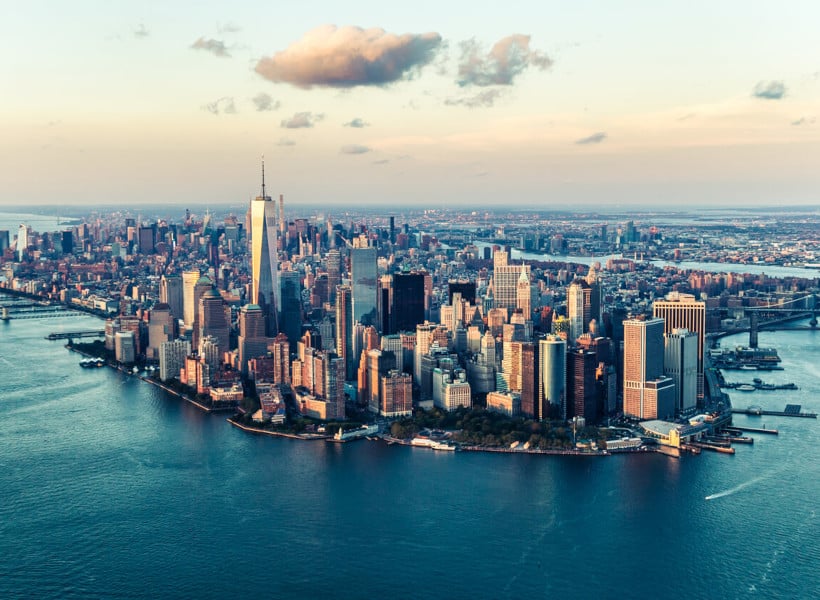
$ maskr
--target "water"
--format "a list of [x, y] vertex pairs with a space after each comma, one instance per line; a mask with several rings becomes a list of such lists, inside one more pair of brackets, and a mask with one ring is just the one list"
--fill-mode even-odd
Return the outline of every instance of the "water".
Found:
[[71, 218], [48, 215], [26, 213], [10, 212], [0, 212], [0, 230], [8, 230], [12, 237], [17, 234], [20, 224], [25, 224], [31, 227], [33, 231], [41, 233], [46, 232], [60, 231], [75, 224], [76, 220]]
[[[812, 279], [820, 278], [820, 270], [811, 268], [787, 267], [763, 263], [743, 264], [692, 261], [673, 262], [661, 260], [651, 260], [652, 265], [663, 268], [669, 266], [681, 269], [700, 271], [711, 273], [729, 273], [750, 274], [754, 275], [765, 274], [770, 277], [782, 278], [793, 277]], [[635, 253], [619, 254], [609, 254], [598, 256], [556, 255], [545, 253], [523, 251], [512, 247], [511, 252], [511, 258], [515, 260], [564, 262], [588, 265], [598, 262], [604, 267], [609, 259], [635, 259]], [[493, 245], [485, 242], [475, 242], [476, 246], [481, 249]]]
[[[816, 517], [820, 469], [816, 460], [820, 426], [817, 420], [738, 417], [739, 421], [778, 427], [781, 436], [756, 436], [755, 446], [738, 446], [736, 456], [707, 453], [678, 460], [656, 455], [595, 458], [441, 453], [364, 441], [342, 445], [251, 436], [227, 425], [223, 416], [207, 415], [148, 384], [107, 369], [79, 369], [78, 356], [42, 338], [51, 331], [99, 327], [97, 320], [81, 316], [0, 324], [0, 598], [79, 598], [362, 597], [541, 598], [558, 594], [572, 598], [631, 598], [671, 596], [693, 598], [804, 598], [820, 596], [816, 568], [820, 560], [820, 528]], [[795, 402], [817, 412], [820, 407], [820, 341], [816, 332], [761, 332], [761, 343], [778, 346], [786, 371], [764, 375], [766, 381], [796, 381], [801, 390], [744, 394], [766, 408]]]

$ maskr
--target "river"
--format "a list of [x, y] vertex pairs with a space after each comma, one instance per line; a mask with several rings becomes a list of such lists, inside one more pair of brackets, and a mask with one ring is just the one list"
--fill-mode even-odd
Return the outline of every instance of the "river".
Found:
[[[809, 419], [764, 418], [766, 424], [780, 429], [779, 437], [758, 435], [753, 446], [738, 446], [736, 456], [707, 453], [675, 459], [659, 455], [573, 457], [448, 453], [363, 441], [341, 445], [248, 435], [226, 424], [224, 415], [208, 415], [146, 383], [109, 369], [80, 369], [79, 356], [44, 338], [49, 332], [100, 327], [96, 318], [82, 317], [0, 322], [0, 598], [84, 598], [361, 597], [542, 598], [558, 595], [571, 598], [819, 598], [820, 530], [816, 516], [820, 477], [817, 455], [820, 422]], [[816, 331], [760, 332], [761, 344], [777, 345], [786, 369], [764, 379], [799, 383], [799, 391], [753, 393], [754, 403], [775, 408], [792, 401], [817, 412], [820, 407], [820, 340]], [[738, 420], [759, 424], [760, 418], [741, 416]]]

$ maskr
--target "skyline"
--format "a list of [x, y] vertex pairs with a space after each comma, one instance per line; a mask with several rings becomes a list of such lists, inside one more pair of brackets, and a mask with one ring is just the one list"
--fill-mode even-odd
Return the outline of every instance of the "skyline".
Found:
[[153, 2], [118, 9], [93, 0], [65, 7], [36, 1], [8, 16], [1, 46], [12, 59], [0, 67], [0, 77], [16, 84], [1, 100], [3, 128], [0, 206], [71, 204], [205, 204], [244, 203], [257, 195], [259, 155], [266, 155], [271, 195], [285, 194], [287, 204], [447, 206], [498, 204], [560, 208], [570, 202], [577, 205], [700, 204], [816, 205], [820, 142], [820, 62], [812, 29], [820, 8], [802, 1], [778, 11], [738, 2], [689, 4], [687, 13], [636, 1], [623, 8], [592, 1], [576, 6], [507, 2], [504, 14], [459, 2], [442, 9], [428, 1], [405, 8], [362, 1], [342, 8], [322, 1], [289, 8], [285, 21], [274, 7], [256, 2], [169, 5]]

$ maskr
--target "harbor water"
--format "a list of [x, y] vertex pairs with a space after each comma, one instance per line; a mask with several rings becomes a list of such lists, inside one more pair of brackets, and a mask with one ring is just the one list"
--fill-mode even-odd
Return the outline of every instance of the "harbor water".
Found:
[[[780, 436], [755, 435], [755, 445], [739, 446], [734, 457], [710, 452], [676, 459], [657, 454], [575, 457], [440, 452], [367, 441], [339, 445], [250, 435], [226, 424], [225, 415], [208, 415], [153, 386], [109, 369], [81, 369], [78, 356], [44, 337], [50, 332], [99, 328], [98, 320], [84, 316], [0, 322], [0, 598], [84, 598], [361, 597], [540, 598], [801, 598], [820, 597], [820, 524], [816, 515], [820, 493], [820, 421], [736, 415], [735, 423], [778, 428]], [[785, 371], [765, 373], [766, 382], [796, 381], [800, 389], [732, 395], [733, 400], [779, 410], [788, 402], [820, 413], [820, 333], [808, 331], [760, 333], [760, 344], [778, 347]], [[726, 347], [743, 340], [722, 340]]]

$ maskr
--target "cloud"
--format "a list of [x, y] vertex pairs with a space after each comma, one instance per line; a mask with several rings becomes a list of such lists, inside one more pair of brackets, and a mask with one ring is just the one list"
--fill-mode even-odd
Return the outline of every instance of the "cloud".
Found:
[[276, 144], [278, 146], [286, 147], [295, 146], [296, 144], [297, 143], [293, 140], [288, 138], [280, 138]]
[[456, 98], [449, 98], [445, 100], [445, 104], [451, 106], [464, 106], [468, 108], [489, 107], [493, 106], [496, 100], [502, 95], [502, 91], [498, 89], [484, 90], [472, 96]]
[[190, 47], [193, 49], [207, 51], [219, 57], [230, 57], [230, 54], [224, 42], [216, 39], [206, 39], [200, 36]]
[[774, 81], [762, 81], [758, 82], [753, 91], [752, 95], [757, 98], [769, 100], [777, 100], [782, 99], [786, 92], [785, 84], [781, 81]]
[[694, 113], [689, 113], [675, 119], [679, 122], [683, 122], [691, 119], [695, 117], [697, 115]]
[[215, 101], [207, 104], [202, 107], [205, 110], [215, 115], [224, 114], [236, 114], [237, 111], [233, 97], [221, 97]]
[[348, 122], [342, 125], [346, 127], [358, 128], [362, 128], [370, 126], [370, 123], [364, 121], [363, 119], [357, 117], [352, 119], [352, 120]]
[[791, 125], [796, 126], [800, 126], [806, 124], [806, 125], [815, 123], [815, 118], [813, 117], [809, 118], [803, 117], [800, 118], [795, 120], [791, 122]]
[[461, 57], [458, 68], [458, 85], [463, 86], [474, 85], [478, 86], [503, 85], [512, 85], [516, 77], [529, 67], [544, 70], [552, 66], [552, 61], [545, 53], [530, 49], [530, 35], [513, 34], [498, 41], [485, 56], [478, 41], [473, 39], [461, 43]]
[[290, 129], [307, 128], [312, 128], [315, 124], [324, 118], [324, 114], [320, 113], [304, 112], [299, 112], [294, 114], [291, 118], [282, 120], [281, 123], [281, 127]]
[[222, 24], [217, 25], [217, 32], [221, 34], [229, 33], [236, 33], [241, 31], [241, 27], [233, 23], [229, 22], [228, 23]]
[[325, 25], [312, 30], [286, 49], [271, 56], [260, 59], [255, 69], [261, 76], [275, 83], [288, 83], [301, 88], [310, 88], [314, 86], [345, 88], [360, 86], [382, 86], [411, 77], [414, 73], [433, 59], [441, 41], [441, 36], [437, 33], [410, 34], [396, 35], [379, 28], [364, 29], [352, 26], [338, 27], [334, 25]]
[[273, 99], [269, 94], [264, 93], [260, 93], [251, 99], [254, 104], [257, 112], [272, 111], [278, 109], [282, 104], [278, 101]]
[[353, 155], [364, 154], [370, 152], [372, 148], [362, 145], [352, 144], [350, 145], [346, 145], [341, 147], [340, 152], [344, 154], [349, 154]]
[[140, 39], [144, 39], [150, 35], [147, 29], [144, 24], [140, 23], [136, 27], [133, 32], [134, 37]]
[[384, 165], [389, 163], [391, 161], [388, 159], [381, 159], [373, 161], [372, 160], [372, 164], [377, 165]]
[[593, 134], [586, 137], [581, 138], [575, 141], [575, 143], [581, 145], [598, 144], [602, 142], [607, 138], [607, 134], [604, 132], [597, 132]]

